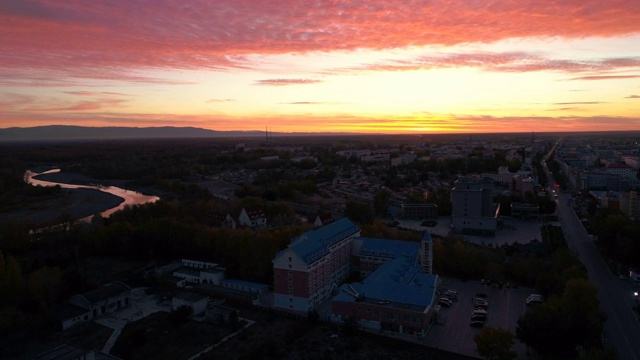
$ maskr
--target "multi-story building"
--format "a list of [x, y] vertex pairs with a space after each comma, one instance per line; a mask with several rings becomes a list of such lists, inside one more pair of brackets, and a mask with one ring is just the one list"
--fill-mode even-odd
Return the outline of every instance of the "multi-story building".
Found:
[[308, 231], [293, 240], [287, 248], [276, 255], [273, 261], [274, 279], [274, 308], [301, 313], [314, 309], [318, 304], [329, 297], [332, 289], [342, 283], [351, 272], [351, 246], [353, 238], [360, 236], [360, 229], [346, 217], [316, 229]]
[[433, 274], [433, 251], [432, 247], [433, 245], [431, 237], [428, 231], [423, 234], [420, 244], [420, 263], [422, 267], [422, 273]]
[[372, 330], [386, 331], [402, 334], [424, 336], [434, 318], [434, 304], [437, 299], [437, 289], [440, 281], [439, 276], [423, 272], [423, 267], [414, 260], [404, 257], [398, 257], [383, 264], [362, 282], [342, 285], [339, 293], [331, 302], [332, 313], [336, 320], [354, 319], [360, 327]]
[[611, 163], [606, 166], [605, 170], [607, 174], [610, 174], [625, 178], [630, 178], [635, 177], [636, 171], [630, 166], [625, 163]]
[[420, 243], [416, 242], [360, 237], [354, 239], [352, 245], [352, 254], [354, 258], [354, 266], [359, 272], [361, 278], [367, 277], [381, 265], [390, 260], [400, 257], [406, 257], [416, 262], [421, 254], [420, 249]]
[[404, 219], [420, 220], [429, 219], [436, 219], [438, 216], [438, 208], [436, 204], [404, 203], [400, 205], [400, 216]]
[[454, 187], [451, 192], [452, 208], [452, 229], [454, 233], [459, 233], [471, 235], [494, 235], [497, 227], [497, 219], [500, 209], [499, 204], [493, 204], [493, 191], [491, 181], [478, 181], [473, 179], [462, 177], [457, 180]]
[[523, 195], [528, 192], [533, 193], [535, 188], [535, 182], [533, 178], [529, 176], [529, 177], [521, 175], [515, 175], [512, 180], [512, 190], [518, 194]]
[[640, 212], [640, 200], [636, 191], [632, 191], [628, 192], [624, 192], [620, 194], [620, 210], [626, 214], [632, 219], [638, 219]]

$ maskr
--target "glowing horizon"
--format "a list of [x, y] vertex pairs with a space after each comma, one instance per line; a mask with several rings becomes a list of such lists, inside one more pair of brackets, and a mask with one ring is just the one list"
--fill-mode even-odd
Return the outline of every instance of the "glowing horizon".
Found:
[[268, 2], [254, 0], [168, 1], [112, 3], [73, 1], [37, 0], [6, 2], [0, 10], [0, 29], [4, 35], [0, 45], [0, 128], [50, 125], [109, 126], [191, 126], [214, 130], [260, 130], [266, 127], [280, 132], [445, 133], [531, 132], [640, 130], [640, 2], [581, 0], [422, 1], [344, 0], [329, 3], [291, 0]]

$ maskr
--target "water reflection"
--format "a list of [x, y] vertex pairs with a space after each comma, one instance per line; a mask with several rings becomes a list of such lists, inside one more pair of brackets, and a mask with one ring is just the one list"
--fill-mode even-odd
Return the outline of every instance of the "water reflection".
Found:
[[[136, 205], [155, 202], [155, 201], [159, 200], [159, 197], [146, 195], [133, 191], [120, 188], [113, 186], [91, 185], [78, 185], [35, 179], [34, 176], [60, 172], [60, 169], [54, 169], [38, 173], [27, 170], [25, 174], [25, 181], [30, 184], [36, 186], [53, 186], [58, 185], [63, 188], [70, 189], [94, 189], [108, 193], [122, 198], [124, 201], [115, 207], [104, 211], [99, 214], [103, 217], [108, 217], [115, 212], [123, 209], [128, 205]], [[93, 216], [86, 217], [80, 221], [89, 221]]]

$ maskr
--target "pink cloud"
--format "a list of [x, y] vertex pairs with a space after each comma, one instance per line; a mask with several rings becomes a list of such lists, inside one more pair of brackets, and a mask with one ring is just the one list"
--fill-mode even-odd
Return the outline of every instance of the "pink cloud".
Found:
[[115, 92], [101, 91], [64, 91], [64, 93], [72, 95], [85, 96], [89, 97], [98, 96], [128, 96], [127, 94]]
[[30, 109], [27, 111], [48, 112], [55, 112], [78, 111], [92, 111], [115, 107], [123, 106], [127, 101], [123, 99], [99, 99], [101, 100], [88, 101], [84, 101], [74, 104], [66, 106], [62, 106], [42, 108], [36, 108]]
[[0, 47], [0, 67], [10, 72], [16, 69], [31, 71], [55, 69], [77, 77], [97, 78], [105, 71], [121, 75], [121, 69], [169, 68], [192, 69], [225, 69], [251, 66], [243, 57], [250, 54], [273, 54], [362, 49], [380, 49], [437, 44], [448, 45], [479, 42], [486, 43], [509, 38], [536, 37], [557, 37], [572, 38], [621, 36], [640, 32], [640, 2], [623, 0], [507, 0], [486, 2], [461, 0], [433, 1], [344, 0], [331, 2], [290, 0], [276, 1], [251, 0], [183, 1], [174, 0], [111, 2], [34, 0], [4, 2], [0, 20], [0, 32], [4, 35]]
[[589, 81], [598, 80], [608, 80], [625, 79], [640, 78], [640, 75], [596, 75], [592, 76], [585, 76], [577, 77], [569, 79], [570, 80], [591, 80]]
[[266, 79], [262, 80], [255, 81], [257, 85], [279, 86], [294, 85], [299, 85], [312, 84], [321, 82], [320, 80], [308, 79]]

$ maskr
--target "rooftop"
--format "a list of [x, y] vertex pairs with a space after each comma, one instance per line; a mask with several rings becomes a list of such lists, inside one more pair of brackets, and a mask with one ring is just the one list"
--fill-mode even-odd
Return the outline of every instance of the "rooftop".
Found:
[[[311, 264], [329, 253], [328, 247], [345, 238], [358, 232], [359, 228], [347, 218], [343, 218], [313, 230], [308, 231], [293, 240], [289, 247], [292, 251], [308, 264]], [[282, 252], [275, 257], [281, 256], [284, 253]]]
[[220, 279], [220, 283], [233, 284], [240, 285], [246, 287], [257, 289], [263, 289], [267, 288], [268, 290], [269, 285], [265, 284], [247, 281], [243, 280], [226, 278], [221, 280]]
[[99, 302], [119, 295], [125, 292], [129, 292], [130, 288], [122, 282], [114, 282], [109, 284], [93, 290], [86, 292], [80, 295], [82, 296], [91, 303]]
[[205, 295], [194, 293], [188, 292], [184, 292], [174, 296], [174, 298], [190, 302], [194, 302], [209, 298]]
[[79, 348], [69, 344], [63, 344], [55, 348], [40, 354], [33, 359], [36, 360], [63, 360], [80, 359], [85, 357], [89, 352], [89, 351]]
[[362, 246], [358, 255], [363, 256], [376, 256], [394, 258], [403, 256], [415, 259], [419, 251], [420, 244], [416, 242], [383, 239], [371, 238], [358, 238], [362, 240]]
[[393, 260], [388, 261], [380, 266], [368, 277], [362, 282], [343, 285], [339, 294], [335, 297], [333, 301], [348, 302], [364, 301], [404, 308], [411, 307], [423, 309], [431, 305], [434, 297], [439, 276], [420, 272], [423, 268], [414, 261], [404, 257], [400, 257]]

